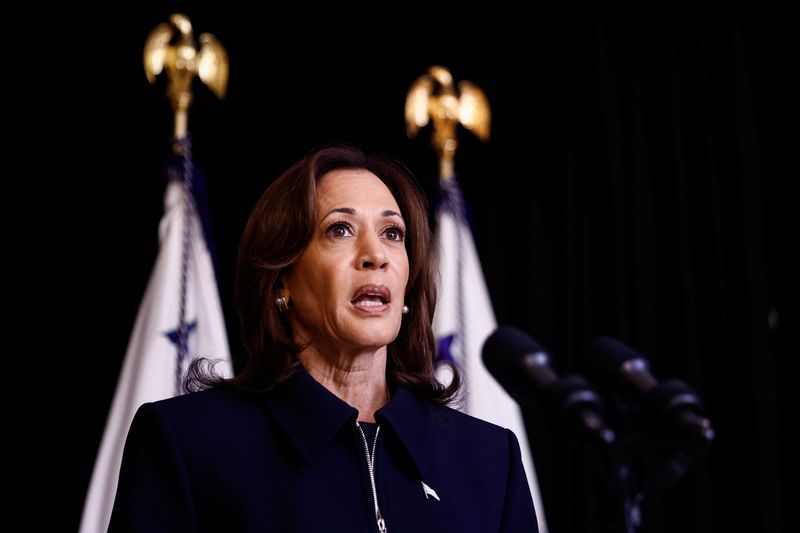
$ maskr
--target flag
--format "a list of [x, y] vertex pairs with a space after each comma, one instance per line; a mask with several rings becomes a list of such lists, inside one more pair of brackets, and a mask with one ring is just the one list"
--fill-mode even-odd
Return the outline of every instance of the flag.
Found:
[[455, 177], [441, 180], [442, 199], [436, 213], [436, 236], [440, 278], [439, 297], [433, 319], [433, 327], [437, 342], [437, 360], [450, 360], [461, 369], [464, 379], [464, 403], [462, 409], [468, 414], [512, 430], [519, 440], [523, 460], [538, 519], [540, 532], [547, 533], [544, 511], [522, 414], [517, 404], [486, 369], [481, 356], [483, 344], [497, 326], [495, 316], [466, 213], [466, 207]]
[[159, 252], [136, 317], [99, 450], [84, 507], [80, 533], [103, 533], [107, 530], [116, 490], [122, 453], [129, 426], [138, 407], [142, 404], [182, 394], [180, 383], [191, 360], [199, 356], [223, 360], [217, 367], [219, 373], [227, 377], [232, 373], [227, 335], [208, 241], [198, 209], [194, 192], [203, 191], [201, 174], [188, 161], [171, 168], [164, 199], [164, 211], [159, 227]]

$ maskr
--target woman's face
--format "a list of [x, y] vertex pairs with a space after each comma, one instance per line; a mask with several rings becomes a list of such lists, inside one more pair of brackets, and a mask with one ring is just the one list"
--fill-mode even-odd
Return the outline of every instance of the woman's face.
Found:
[[390, 191], [373, 173], [362, 169], [340, 169], [325, 174], [317, 184], [317, 227], [311, 240], [298, 263], [283, 278], [282, 296], [289, 298], [289, 316], [297, 342], [311, 341], [316, 350], [348, 351], [385, 346], [395, 339], [399, 331], [409, 270], [409, 264], [405, 246], [405, 225], [397, 203]]

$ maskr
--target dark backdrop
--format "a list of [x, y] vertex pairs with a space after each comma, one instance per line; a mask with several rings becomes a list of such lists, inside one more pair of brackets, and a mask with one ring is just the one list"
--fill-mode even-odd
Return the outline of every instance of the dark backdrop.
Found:
[[[796, 179], [797, 117], [789, 112], [798, 91], [788, 81], [797, 65], [796, 18], [760, 3], [742, 1], [718, 4], [685, 0], [622, 4], [600, 0], [578, 8], [553, 1], [527, 6], [523, 12], [485, 5], [465, 16], [395, 5], [347, 13], [331, 6], [275, 10], [246, 3], [201, 8], [191, 3], [130, 4], [87, 13], [65, 10], [48, 16], [48, 57], [27, 65], [43, 75], [35, 108], [44, 110], [25, 140], [36, 148], [24, 171], [48, 201], [40, 210], [46, 229], [35, 233], [44, 273], [36, 276], [49, 312], [33, 340], [29, 367], [54, 380], [42, 388], [57, 394], [43, 430], [53, 467], [30, 487], [58, 498], [64, 512], [29, 515], [57, 530], [76, 530], [95, 456], [135, 315], [155, 258], [164, 184], [160, 177], [172, 124], [162, 84], [148, 85], [141, 64], [146, 33], [177, 9], [191, 16], [196, 32], [213, 32], [229, 50], [231, 73], [227, 98], [220, 102], [198, 84], [190, 121], [195, 159], [207, 176], [220, 291], [233, 350], [240, 341], [231, 302], [234, 252], [248, 212], [268, 183], [311, 148], [330, 139], [398, 155], [411, 166], [434, 201], [437, 166], [426, 132], [413, 141], [404, 134], [403, 105], [407, 87], [433, 63], [484, 88], [493, 107], [492, 138], [484, 145], [462, 129], [456, 168], [472, 216], [473, 230], [498, 319], [528, 331], [552, 352], [557, 371], [589, 374], [580, 348], [592, 335], [614, 335], [648, 355], [658, 377], [683, 379], [701, 394], [718, 436], [681, 481], [645, 510], [649, 531], [786, 531], [798, 528], [787, 497], [797, 443], [788, 436], [790, 389], [798, 355], [796, 207], [789, 191]], [[605, 489], [591, 448], [564, 442], [534, 411], [527, 417], [551, 531], [620, 531], [619, 498]]]

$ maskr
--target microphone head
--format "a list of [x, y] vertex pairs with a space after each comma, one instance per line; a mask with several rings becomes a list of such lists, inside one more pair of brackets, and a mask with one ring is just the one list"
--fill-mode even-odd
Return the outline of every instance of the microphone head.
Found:
[[482, 348], [482, 360], [489, 371], [498, 381], [503, 382], [510, 374], [518, 372], [519, 368], [524, 364], [524, 359], [527, 355], [536, 354], [541, 354], [546, 357], [545, 351], [538, 342], [522, 331], [512, 326], [499, 326], [485, 341]]
[[714, 430], [709, 419], [705, 417], [703, 401], [700, 397], [689, 385], [678, 379], [670, 379], [664, 381], [650, 391], [648, 395], [650, 401], [660, 409], [661, 418], [669, 425], [669, 429], [677, 430], [681, 434], [687, 434], [700, 438], [706, 444], [711, 442], [714, 437]]
[[552, 395], [558, 415], [562, 416], [568, 411], [578, 406], [583, 407], [590, 407], [600, 413], [604, 410], [601, 399], [584, 378], [575, 374], [569, 374], [562, 377], [552, 388]]
[[650, 372], [649, 363], [645, 357], [622, 342], [611, 337], [603, 336], [594, 338], [585, 345], [583, 352], [584, 356], [600, 374], [600, 379], [605, 381], [612, 380], [620, 380], [639, 394], [645, 394], [658, 384]]
[[612, 444], [615, 439], [614, 431], [607, 427], [603, 419], [603, 403], [600, 397], [583, 377], [575, 374], [569, 374], [564, 376], [550, 388], [549, 403], [551, 404], [550, 413], [553, 424], [562, 428], [570, 435], [577, 436], [581, 433], [585, 433], [594, 438], [599, 438], [599, 443], [604, 446]]
[[627, 362], [631, 360], [638, 359], [644, 360], [644, 357], [622, 342], [611, 337], [601, 336], [591, 340], [584, 346], [584, 356], [595, 366], [602, 371], [612, 373], [618, 372], [621, 367]]

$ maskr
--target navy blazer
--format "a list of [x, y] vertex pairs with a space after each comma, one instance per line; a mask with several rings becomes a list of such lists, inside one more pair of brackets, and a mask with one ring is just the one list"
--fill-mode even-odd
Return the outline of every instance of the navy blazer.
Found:
[[[143, 405], [138, 410], [127, 437], [109, 531], [160, 532], [164, 531], [265, 532], [377, 532], [376, 510], [363, 438], [356, 424], [357, 410], [331, 393], [301, 368], [284, 382], [265, 393], [255, 394], [216, 388]], [[509, 430], [419, 398], [401, 386], [393, 388], [391, 400], [374, 415], [380, 428], [374, 455], [375, 494], [388, 533], [409, 532], [538, 532], [535, 512], [515, 435]]]

